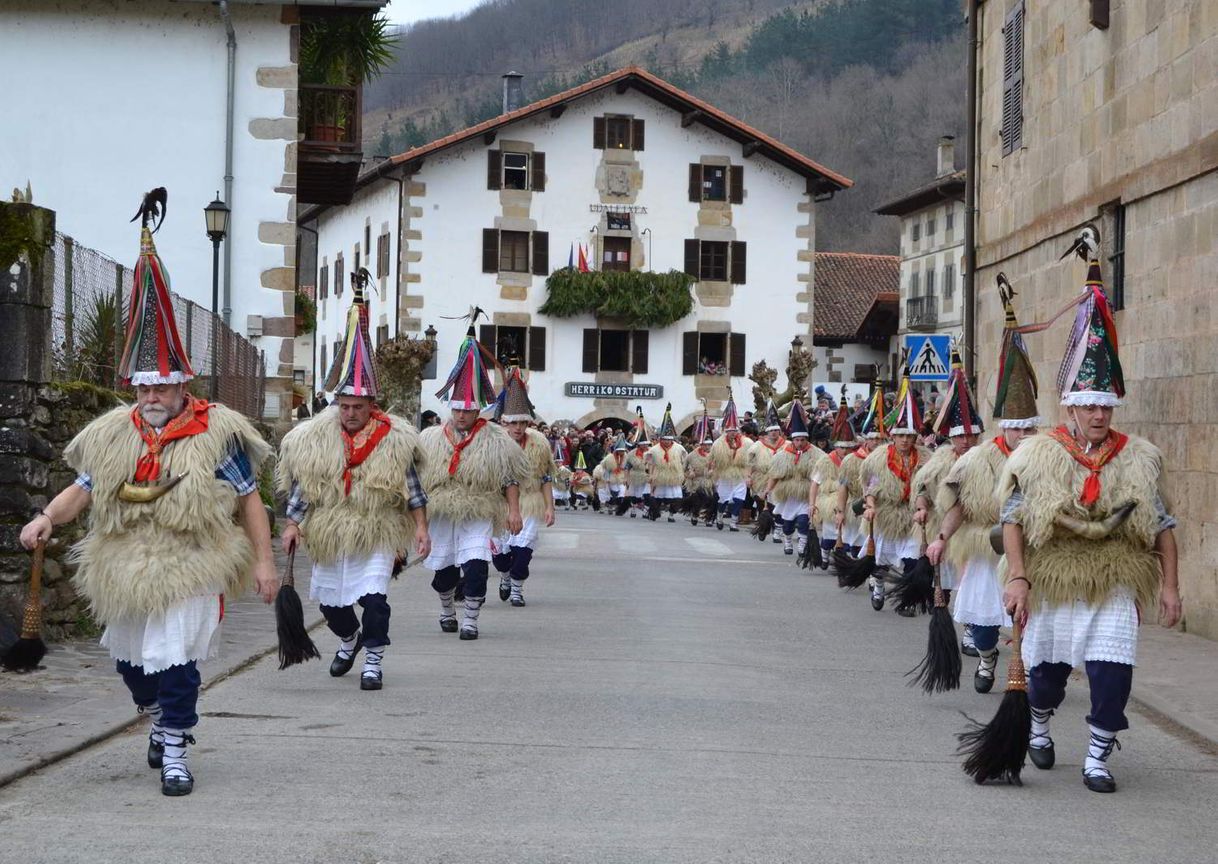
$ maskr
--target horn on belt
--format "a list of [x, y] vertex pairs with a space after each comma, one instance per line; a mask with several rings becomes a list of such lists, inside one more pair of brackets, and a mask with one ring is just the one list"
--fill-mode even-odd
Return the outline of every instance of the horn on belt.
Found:
[[125, 482], [118, 492], [118, 499], [131, 503], [150, 503], [165, 495], [185, 477], [188, 472], [182, 474], [164, 481], [158, 481], [145, 483]]
[[[1101, 540], [1108, 537], [1128, 519], [1137, 505], [1137, 501], [1127, 501], [1116, 508], [1106, 518], [1095, 520], [1082, 519], [1058, 513], [1054, 518], [1054, 524], [1075, 535], [1089, 540]], [[1005, 554], [1003, 539], [1003, 524], [997, 524], [990, 529], [990, 544], [997, 555]]]

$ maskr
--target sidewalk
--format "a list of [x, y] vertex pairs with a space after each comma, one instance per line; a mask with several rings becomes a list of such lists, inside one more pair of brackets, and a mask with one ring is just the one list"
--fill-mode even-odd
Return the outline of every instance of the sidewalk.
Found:
[[[99, 646], [96, 639], [51, 644], [41, 669], [25, 675], [0, 671], [0, 786], [118, 733], [137, 721], [138, 715], [107, 651]], [[219, 655], [200, 667], [204, 689], [278, 648], [274, 610], [251, 593], [237, 601], [227, 600]], [[298, 552], [294, 571], [296, 587], [304, 602], [306, 625], [312, 627], [322, 621], [315, 604], [307, 602], [311, 566], [303, 549]], [[277, 572], [283, 573], [284, 555], [276, 553]]]

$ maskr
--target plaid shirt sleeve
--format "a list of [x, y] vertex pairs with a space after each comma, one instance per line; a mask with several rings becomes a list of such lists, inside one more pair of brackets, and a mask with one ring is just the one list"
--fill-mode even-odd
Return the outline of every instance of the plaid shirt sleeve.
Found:
[[303, 492], [298, 481], [293, 481], [291, 486], [288, 500], [286, 504], [285, 513], [286, 517], [297, 524], [302, 523], [310, 506], [309, 502], [305, 500]]
[[[257, 482], [248, 457], [243, 448], [234, 440], [227, 454], [215, 470], [215, 477], [231, 485], [240, 498], [258, 491]], [[81, 472], [74, 481], [75, 485], [91, 493], [93, 489], [93, 482], [89, 472]]]
[[406, 486], [408, 506], [410, 510], [415, 510], [426, 506], [428, 499], [423, 489], [415, 468], [412, 465], [408, 470], [406, 476]]

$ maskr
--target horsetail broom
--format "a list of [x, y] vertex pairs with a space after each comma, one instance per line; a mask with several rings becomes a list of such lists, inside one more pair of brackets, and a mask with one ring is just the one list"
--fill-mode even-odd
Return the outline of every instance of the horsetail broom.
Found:
[[990, 780], [1003, 780], [1012, 785], [1022, 785], [1020, 775], [1025, 762], [1031, 728], [1031, 715], [1025, 668], [1021, 656], [1022, 629], [1017, 622], [1013, 629], [1012, 651], [1007, 668], [1007, 686], [1001, 703], [991, 722], [984, 726], [971, 720], [973, 727], [957, 735], [959, 745], [957, 753], [966, 757], [962, 768], [978, 785]]
[[33, 551], [30, 582], [19, 639], [0, 658], [0, 665], [10, 671], [27, 672], [35, 669], [47, 653], [47, 647], [41, 635], [42, 625], [41, 587], [45, 548], [45, 540], [39, 540]]

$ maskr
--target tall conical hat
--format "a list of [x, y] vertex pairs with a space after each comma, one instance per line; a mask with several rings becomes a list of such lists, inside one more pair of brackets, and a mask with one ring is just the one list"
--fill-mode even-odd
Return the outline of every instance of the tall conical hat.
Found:
[[781, 431], [782, 425], [780, 417], [777, 409], [772, 398], [767, 401], [765, 412], [765, 431]]
[[[169, 275], [157, 253], [152, 236], [160, 226], [167, 209], [167, 191], [159, 186], [145, 195], [135, 218], [141, 219], [140, 252], [136, 265], [128, 309], [125, 348], [118, 368], [123, 381], [131, 385], [178, 384], [193, 379], [194, 373], [180, 339], [173, 307]], [[212, 374], [216, 371], [213, 357]], [[157, 223], [149, 229], [149, 221]]]
[[379, 394], [378, 380], [369, 329], [369, 315], [365, 297], [366, 286], [370, 275], [366, 269], [362, 268], [353, 275], [353, 294], [352, 303], [347, 315], [344, 339], [341, 349], [336, 355], [326, 382], [326, 389], [335, 391], [340, 395], [345, 395], [377, 398]]
[[471, 322], [466, 335], [459, 347], [457, 360], [450, 372], [445, 384], [436, 394], [439, 398], [449, 398], [450, 408], [462, 410], [481, 410], [493, 400], [493, 388], [487, 366], [495, 366], [494, 358], [476, 338], [474, 322], [481, 309], [475, 309], [470, 314]]
[[853, 427], [850, 421], [850, 412], [847, 400], [847, 388], [843, 383], [838, 411], [835, 416], [831, 436], [835, 447], [854, 448], [857, 444]]
[[862, 438], [873, 439], [884, 439], [888, 434], [888, 429], [885, 418], [886, 407], [884, 397], [883, 382], [877, 378], [874, 384], [872, 396], [869, 403], [868, 412], [860, 424], [858, 431]]
[[800, 400], [796, 399], [792, 403], [788, 419], [788, 437], [795, 438], [801, 437], [805, 438], [809, 437], [808, 417], [805, 409]]
[[625, 436], [619, 433], [612, 448], [613, 452], [622, 452], [627, 451], [630, 449]]
[[728, 398], [723, 410], [721, 422], [721, 428], [724, 433], [735, 431], [739, 432], [739, 420], [736, 406], [729, 387], [729, 391]]
[[629, 441], [630, 445], [634, 447], [639, 447], [649, 444], [647, 427], [641, 406], [636, 406], [636, 417], [630, 434]]
[[582, 450], [577, 451], [575, 465], [575, 469], [585, 471], [587, 470], [586, 462]]
[[909, 378], [908, 352], [903, 357], [903, 365], [902, 376], [893, 409], [884, 420], [889, 428], [890, 434], [920, 434], [922, 426], [922, 419], [915, 400]]
[[517, 359], [513, 357], [504, 371], [504, 385], [496, 401], [495, 418], [502, 423], [508, 423], [532, 420], [535, 416], [535, 411], [528, 394], [527, 386]]
[[695, 422], [693, 433], [693, 438], [696, 444], [706, 444], [713, 443], [714, 437], [713, 426], [713, 422], [709, 416], [704, 399], [702, 415]]
[[997, 277], [999, 294], [1005, 311], [1005, 321], [1000, 352], [993, 418], [998, 419], [1000, 428], [1034, 428], [1042, 424], [1037, 408], [1038, 381], [1024, 342], [1013, 305], [1014, 291], [1003, 273], [999, 273]]
[[553, 448], [553, 458], [556, 465], [563, 466], [567, 464], [568, 460], [566, 451], [562, 443], [562, 439], [560, 437], [554, 441]]
[[671, 413], [672, 405], [667, 403], [665, 410], [660, 426], [658, 430], [658, 434], [661, 439], [675, 440], [677, 436], [673, 419]]
[[1098, 260], [1089, 260], [1085, 299], [1080, 303], [1057, 380], [1062, 406], [1098, 405], [1114, 407], [1120, 405], [1125, 392], [1124, 380], [1118, 352], [1118, 334], [1104, 287]]
[[951, 352], [951, 371], [947, 390], [940, 410], [935, 419], [933, 429], [937, 434], [949, 437], [968, 434], [979, 434], [985, 430], [978, 410], [976, 401], [967, 380], [958, 348], [953, 344]]

